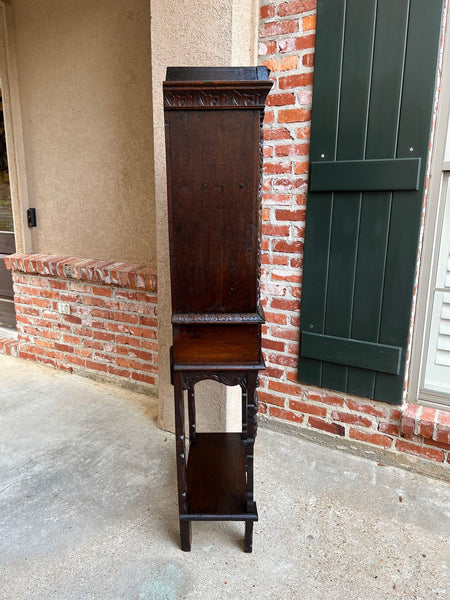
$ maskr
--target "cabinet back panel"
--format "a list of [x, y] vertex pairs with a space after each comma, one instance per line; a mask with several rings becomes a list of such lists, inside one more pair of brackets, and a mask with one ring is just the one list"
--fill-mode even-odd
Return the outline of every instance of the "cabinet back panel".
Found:
[[171, 241], [171, 272], [173, 287], [173, 312], [256, 312], [258, 301], [259, 262], [258, 258], [259, 234], [259, 207], [258, 203], [259, 171], [259, 111], [235, 109], [231, 110], [185, 110], [171, 111], [166, 114], [166, 129], [168, 154], [169, 226]]

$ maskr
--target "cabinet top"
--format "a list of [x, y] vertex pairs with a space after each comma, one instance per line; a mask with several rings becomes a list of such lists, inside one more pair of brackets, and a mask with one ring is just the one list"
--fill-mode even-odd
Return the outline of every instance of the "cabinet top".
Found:
[[166, 81], [180, 82], [181, 81], [201, 81], [206, 82], [219, 81], [223, 82], [242, 81], [261, 81], [268, 80], [269, 76], [269, 70], [264, 66], [259, 66], [255, 67], [168, 67], [166, 73]]
[[165, 110], [199, 110], [248, 109], [263, 110], [266, 97], [272, 85], [267, 67], [168, 67], [167, 72], [167, 79], [163, 83]]

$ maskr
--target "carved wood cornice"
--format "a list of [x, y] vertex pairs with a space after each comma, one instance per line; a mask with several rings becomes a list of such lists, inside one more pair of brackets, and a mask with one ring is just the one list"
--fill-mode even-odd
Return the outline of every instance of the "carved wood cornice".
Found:
[[253, 313], [177, 313], [173, 314], [171, 320], [173, 324], [244, 324], [248, 323], [253, 324], [261, 324], [265, 323], [264, 313], [261, 311]]
[[233, 82], [233, 85], [215, 82], [205, 86], [205, 82], [167, 82], [163, 83], [164, 93], [164, 108], [171, 110], [228, 109], [263, 109], [265, 105], [265, 100], [272, 84], [269, 80], [263, 81], [251, 81]]

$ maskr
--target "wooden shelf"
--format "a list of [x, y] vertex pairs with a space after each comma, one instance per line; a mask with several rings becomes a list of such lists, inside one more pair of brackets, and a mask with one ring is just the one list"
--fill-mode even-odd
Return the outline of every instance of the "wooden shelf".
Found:
[[226, 363], [235, 363], [242, 364], [259, 362], [261, 352], [261, 324], [224, 324], [173, 325], [173, 358], [176, 363], [191, 362], [202, 363], [209, 362], [217, 364]]
[[251, 513], [247, 512], [246, 501], [245, 446], [240, 433], [198, 433], [195, 440], [190, 445], [187, 470], [188, 513], [179, 517], [185, 520], [257, 520], [256, 505]]

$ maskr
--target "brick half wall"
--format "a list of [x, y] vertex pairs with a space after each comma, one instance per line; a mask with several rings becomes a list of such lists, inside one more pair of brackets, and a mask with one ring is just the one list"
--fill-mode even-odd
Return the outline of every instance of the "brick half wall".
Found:
[[[24, 254], [14, 254], [5, 259], [6, 267], [12, 271], [14, 286], [18, 337], [17, 342], [0, 337], [0, 352], [31, 360], [69, 372], [86, 372], [102, 374], [121, 382], [127, 381], [156, 388], [158, 367], [157, 314], [157, 285], [156, 270], [152, 267], [126, 263], [102, 261], [63, 256]], [[70, 314], [61, 314], [59, 303], [68, 305]]]

